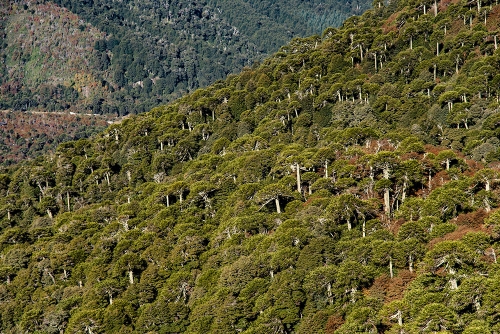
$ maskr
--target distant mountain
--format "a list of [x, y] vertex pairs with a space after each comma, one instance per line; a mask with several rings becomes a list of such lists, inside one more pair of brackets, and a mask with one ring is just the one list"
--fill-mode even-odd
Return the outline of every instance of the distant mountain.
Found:
[[229, 333], [262, 334], [440, 333], [463, 334], [500, 332], [500, 273], [498, 259], [500, 244], [500, 52], [498, 47], [500, 6], [494, 2], [422, 1], [391, 1], [346, 20], [340, 28], [327, 29], [323, 35], [294, 39], [263, 62], [141, 115], [133, 115], [92, 138], [61, 143], [54, 153], [0, 169], [0, 329], [6, 333]]
[[349, 3], [334, 1], [201, 1], [170, 0], [162, 2], [146, 0], [120, 1], [22, 1], [14, 3], [2, 2], [0, 28], [4, 37], [0, 52], [3, 61], [0, 65], [0, 109], [62, 111], [67, 109], [120, 116], [145, 111], [158, 104], [167, 102], [201, 86], [205, 86], [263, 58], [294, 37], [321, 33], [328, 25], [338, 26], [345, 18], [368, 8], [369, 1]]
[[[23, 0], [14, 2], [0, 2], [0, 110], [62, 112], [104, 114], [113, 117], [142, 112], [160, 104], [169, 102], [187, 92], [206, 85], [259, 61], [295, 36], [319, 33], [329, 25], [339, 26], [344, 18], [367, 9], [368, 4], [307, 1], [276, 1], [272, 3], [260, 1], [166, 1], [161, 4], [155, 1], [32, 1]], [[5, 144], [2, 150], [3, 162], [34, 156], [39, 145], [30, 145], [31, 137], [21, 128], [13, 127], [14, 134], [1, 134], [7, 144], [14, 138], [15, 145]], [[45, 134], [52, 138], [66, 138], [64, 131], [58, 132], [57, 127]], [[88, 128], [78, 133], [93, 133], [93, 129]], [[15, 118], [25, 119], [17, 114], [9, 114]], [[46, 150], [52, 145], [44, 145], [42, 151]]]

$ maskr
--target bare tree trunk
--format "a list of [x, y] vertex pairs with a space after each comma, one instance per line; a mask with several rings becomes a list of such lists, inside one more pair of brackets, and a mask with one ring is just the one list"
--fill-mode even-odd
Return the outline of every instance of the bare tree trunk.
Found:
[[301, 192], [301, 180], [300, 171], [300, 167], [299, 163], [296, 163], [295, 168], [296, 166], [296, 172], [297, 186], [297, 190], [300, 194]]
[[389, 264], [390, 274], [391, 280], [394, 276], [393, 269], [393, 266], [392, 257], [389, 258]]
[[403, 183], [402, 195], [401, 199], [401, 203], [405, 203], [404, 202], [406, 198], [406, 192], [407, 184], [406, 179]]
[[385, 188], [387, 189], [384, 189], [384, 210], [387, 216], [391, 215], [390, 214], [390, 192], [389, 188]]
[[277, 197], [275, 200], [276, 209], [278, 214], [281, 213], [281, 209], [280, 205], [279, 200]]
[[128, 271], [129, 281], [129, 282], [131, 285], [134, 284], [133, 272], [134, 271], [130, 270]]
[[351, 291], [350, 293], [351, 297], [350, 300], [351, 298], [351, 303], [355, 303], [356, 299], [355, 300], [355, 295], [357, 291], [357, 288], [353, 287], [352, 289], [351, 287]]
[[68, 190], [66, 195], [67, 199], [66, 197], [67, 203], [67, 210], [70, 211], [71, 211], [70, 208], [70, 197], [69, 192]]
[[458, 289], [458, 285], [457, 280], [453, 275], [456, 273], [454, 269], [452, 268], [449, 269], [449, 274], [452, 275], [452, 279], [451, 277], [450, 282], [451, 287], [450, 288], [451, 290], [455, 290]]
[[327, 293], [328, 299], [330, 304], [333, 304], [333, 295], [331, 289], [332, 291], [332, 287], [330, 281], [327, 286]]

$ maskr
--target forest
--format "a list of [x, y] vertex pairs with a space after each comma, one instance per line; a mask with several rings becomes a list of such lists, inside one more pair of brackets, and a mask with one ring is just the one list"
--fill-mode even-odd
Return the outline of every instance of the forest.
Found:
[[374, 4], [373, 8], [317, 35], [293, 40], [262, 61], [145, 113], [130, 117], [94, 136], [60, 144], [54, 152], [0, 169], [0, 327], [3, 332], [76, 333], [419, 333], [500, 333], [500, 269], [497, 260], [500, 243], [500, 52], [498, 46], [500, 7], [495, 1], [449, 1], [405, 0]]
[[60, 143], [72, 140], [76, 140], [89, 137], [104, 130], [108, 126], [111, 121], [107, 118], [100, 115], [79, 114], [59, 112], [28, 112], [0, 111], [0, 164], [5, 165], [10, 165], [21, 161], [35, 158], [39, 156], [55, 150]]
[[345, 18], [368, 9], [369, 2], [309, 1], [276, 1], [272, 3], [259, 1], [241, 1], [170, 0], [162, 2], [130, 0], [124, 1], [21, 0], [0, 3], [0, 34], [3, 40], [0, 46], [0, 109], [56, 111], [88, 112], [121, 116], [140, 113], [212, 83], [259, 61], [276, 50], [294, 37], [318, 34], [329, 26], [339, 26]]

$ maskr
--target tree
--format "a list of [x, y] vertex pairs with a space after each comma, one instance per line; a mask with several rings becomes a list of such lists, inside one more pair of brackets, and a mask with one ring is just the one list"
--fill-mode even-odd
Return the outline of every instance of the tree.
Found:
[[275, 203], [277, 213], [281, 213], [280, 199], [293, 198], [293, 195], [288, 188], [280, 184], [271, 184], [258, 191], [255, 195], [255, 201], [259, 204], [261, 204], [261, 209], [266, 205], [272, 201], [276, 202]]
[[447, 331], [449, 330], [453, 332], [457, 331], [461, 326], [458, 316], [454, 312], [444, 305], [439, 303], [431, 303], [433, 304], [426, 305], [420, 312], [418, 316], [415, 321], [415, 330], [421, 333], [435, 333], [438, 331]]
[[384, 192], [384, 210], [387, 216], [389, 216], [391, 212], [390, 199], [391, 182], [390, 181], [391, 174], [394, 170], [398, 163], [397, 156], [392, 152], [382, 151], [373, 156], [370, 161], [370, 165], [376, 169], [380, 169], [382, 172], [383, 181], [379, 185], [379, 189], [382, 189]]
[[324, 307], [329, 304], [332, 305], [334, 302], [334, 293], [332, 287], [335, 281], [336, 269], [338, 267], [331, 265], [316, 268], [308, 273], [304, 280], [303, 286], [307, 294], [309, 300], [314, 301], [318, 308], [320, 307]]
[[388, 265], [391, 279], [394, 278], [394, 271], [393, 267], [399, 251], [400, 246], [398, 242], [392, 241], [379, 241], [377, 240], [373, 248], [374, 250], [374, 261], [379, 264], [384, 265]]
[[352, 261], [345, 261], [339, 266], [335, 276], [335, 283], [334, 288], [336, 292], [336, 295], [342, 298], [347, 297], [350, 303], [355, 303], [358, 298], [357, 294], [358, 290], [369, 284], [373, 278], [373, 274], [370, 267], [361, 265], [360, 263]]
[[425, 260], [430, 266], [432, 272], [436, 272], [439, 268], [443, 268], [448, 277], [451, 291], [458, 289], [458, 282], [459, 278], [462, 274], [470, 271], [473, 267], [477, 257], [460, 241], [443, 241], [435, 246], [431, 251], [427, 253]]
[[328, 213], [332, 215], [332, 218], [347, 223], [348, 230], [352, 229], [353, 220], [358, 221], [360, 218], [364, 221], [368, 212], [366, 203], [354, 195], [346, 193], [336, 197], [334, 197], [331, 203], [326, 210]]
[[393, 327], [395, 322], [402, 333], [403, 330], [404, 320], [407, 320], [409, 316], [409, 307], [408, 303], [404, 300], [396, 300], [389, 303], [384, 304], [384, 305], [379, 313], [382, 319], [381, 321], [384, 325]]

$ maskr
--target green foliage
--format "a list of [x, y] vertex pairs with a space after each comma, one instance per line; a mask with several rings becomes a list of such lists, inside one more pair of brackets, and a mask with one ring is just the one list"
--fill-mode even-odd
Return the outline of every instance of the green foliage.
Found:
[[[114, 125], [94, 138], [62, 144], [54, 154], [0, 169], [0, 322], [4, 332], [63, 332], [266, 333], [445, 332], [456, 333], [496, 332], [499, 328], [498, 271], [499, 206], [496, 99], [490, 66], [498, 70], [498, 53], [487, 51], [486, 28], [464, 26], [456, 11], [470, 15], [468, 5], [451, 4], [434, 18], [428, 3], [392, 2], [345, 21], [343, 28], [326, 30], [323, 37], [298, 38], [262, 63], [164, 106]], [[139, 51], [132, 46], [101, 39], [96, 49], [117, 48], [127, 56]], [[131, 57], [133, 65], [125, 79], [142, 75], [141, 60]], [[442, 29], [443, 19], [450, 20], [447, 35], [431, 35], [431, 28]], [[442, 39], [439, 57], [434, 55], [434, 38]], [[477, 76], [474, 86], [466, 81]], [[187, 72], [197, 69], [186, 65]]]

